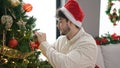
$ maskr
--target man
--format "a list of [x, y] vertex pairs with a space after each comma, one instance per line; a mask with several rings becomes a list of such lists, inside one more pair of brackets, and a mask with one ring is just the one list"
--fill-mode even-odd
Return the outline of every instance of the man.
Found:
[[58, 22], [57, 26], [60, 31], [61, 36], [59, 36], [59, 37], [53, 45], [50, 45], [46, 40], [46, 34], [44, 33], [39, 33], [37, 32], [35, 33], [38, 39], [39, 43], [41, 43], [40, 47], [39, 47], [41, 51], [47, 58], [50, 63], [53, 67], [54, 68], [94, 68], [96, 60], [97, 54], [97, 47], [95, 41], [92, 36], [85, 32], [82, 26], [82, 23], [84, 16], [83, 12], [78, 3], [74, 0], [69, 0], [63, 7], [58, 10], [57, 15], [58, 18]]

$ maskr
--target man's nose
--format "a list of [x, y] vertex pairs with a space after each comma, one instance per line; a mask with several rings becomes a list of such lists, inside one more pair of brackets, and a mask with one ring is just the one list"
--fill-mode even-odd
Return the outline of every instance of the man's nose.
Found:
[[59, 30], [60, 27], [60, 24], [58, 23], [57, 22], [56, 26]]

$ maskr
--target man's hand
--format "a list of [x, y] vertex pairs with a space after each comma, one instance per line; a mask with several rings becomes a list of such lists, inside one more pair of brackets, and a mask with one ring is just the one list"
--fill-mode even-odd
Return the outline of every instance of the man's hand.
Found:
[[[46, 41], [46, 34], [44, 33], [39, 32], [35, 32], [35, 34], [39, 43], [43, 43], [42, 42]], [[44, 49], [40, 44], [39, 48], [44, 56], [46, 56], [46, 54]]]
[[40, 43], [46, 41], [46, 34], [44, 33], [39, 32], [35, 32], [35, 34], [37, 37], [38, 42]]

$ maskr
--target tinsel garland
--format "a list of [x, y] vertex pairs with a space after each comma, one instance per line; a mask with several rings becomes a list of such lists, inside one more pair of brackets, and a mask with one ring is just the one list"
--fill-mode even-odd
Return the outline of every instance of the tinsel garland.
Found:
[[26, 53], [23, 53], [15, 49], [10, 48], [6, 46], [1, 46], [0, 49], [0, 54], [1, 54], [10, 58], [16, 58], [23, 59], [28, 57], [29, 56], [34, 53], [34, 51]]

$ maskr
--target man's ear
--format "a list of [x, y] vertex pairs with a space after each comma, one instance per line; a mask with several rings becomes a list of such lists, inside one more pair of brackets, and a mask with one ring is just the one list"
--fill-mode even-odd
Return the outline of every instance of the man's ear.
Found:
[[71, 25], [72, 22], [68, 20], [68, 24], [67, 22], [68, 26], [72, 26]]
[[[70, 21], [68, 21], [68, 26], [71, 27], [75, 27], [77, 26]], [[78, 26], [77, 28], [79, 28]]]
[[70, 21], [68, 19], [68, 25], [70, 26], [75, 25]]
[[69, 24], [73, 24], [72, 23], [69, 19], [68, 22]]

